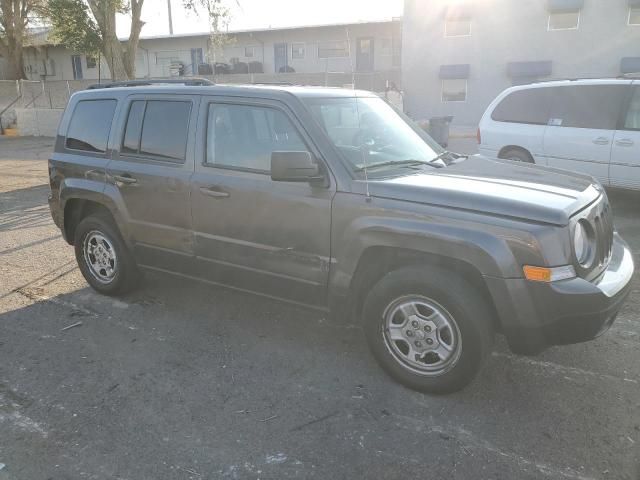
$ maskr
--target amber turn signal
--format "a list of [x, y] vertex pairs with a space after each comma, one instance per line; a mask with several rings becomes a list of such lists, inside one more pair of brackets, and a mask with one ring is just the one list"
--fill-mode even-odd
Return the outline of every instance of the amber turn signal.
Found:
[[525, 265], [523, 269], [524, 276], [527, 280], [541, 282], [551, 282], [573, 278], [576, 276], [575, 270], [572, 265], [551, 268]]

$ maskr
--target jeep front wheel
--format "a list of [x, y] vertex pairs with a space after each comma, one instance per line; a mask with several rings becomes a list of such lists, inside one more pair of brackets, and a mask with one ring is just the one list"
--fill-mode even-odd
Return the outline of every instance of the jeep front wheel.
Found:
[[393, 378], [412, 389], [432, 393], [447, 393], [461, 389], [473, 379], [491, 349], [493, 337], [493, 331], [490, 311], [477, 290], [462, 278], [439, 268], [420, 266], [403, 268], [389, 273], [376, 284], [368, 295], [363, 308], [364, 327], [368, 343], [376, 360]]
[[137, 268], [131, 255], [112, 220], [107, 215], [90, 215], [82, 220], [75, 229], [74, 243], [76, 259], [80, 269], [85, 279], [96, 291], [108, 295], [122, 294], [133, 289], [139, 276]]

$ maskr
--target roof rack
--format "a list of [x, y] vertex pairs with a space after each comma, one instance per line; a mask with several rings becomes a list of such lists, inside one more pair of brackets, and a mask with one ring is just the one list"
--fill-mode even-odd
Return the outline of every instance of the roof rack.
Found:
[[627, 79], [640, 78], [640, 73], [630, 73], [626, 74], [622, 74], [614, 77], [610, 76], [604, 76], [582, 77], [573, 77], [555, 78], [541, 79], [531, 83], [543, 83], [563, 81], [572, 81], [570, 82], [585, 80], [612, 80]]
[[188, 86], [208, 86], [215, 85], [215, 83], [205, 78], [192, 77], [187, 79], [151, 79], [131, 80], [93, 84], [87, 87], [87, 89], [101, 89], [105, 88], [128, 87], [144, 86], [168, 84], [178, 84]]
[[294, 86], [295, 84], [291, 82], [287, 81], [270, 81], [272, 82], [266, 81], [262, 81], [260, 82], [252, 82], [251, 85], [262, 85], [269, 86], [267, 85], [275, 86], [279, 86], [277, 85], [284, 86]]

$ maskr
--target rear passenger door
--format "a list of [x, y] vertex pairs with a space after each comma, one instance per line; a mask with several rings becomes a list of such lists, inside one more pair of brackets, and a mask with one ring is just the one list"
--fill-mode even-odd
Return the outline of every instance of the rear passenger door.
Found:
[[609, 185], [609, 166], [614, 133], [627, 89], [625, 85], [570, 85], [561, 87], [554, 87], [554, 97], [548, 125], [545, 132], [544, 143], [544, 152], [548, 165], [591, 175], [605, 185]]
[[635, 85], [629, 102], [619, 129], [615, 133], [612, 150], [610, 173], [611, 186], [625, 188], [640, 189], [640, 86]]
[[121, 110], [119, 135], [111, 162], [107, 165], [107, 186], [119, 197], [128, 216], [129, 229], [135, 243], [135, 252], [140, 264], [164, 267], [173, 270], [184, 265], [185, 256], [189, 256], [193, 253], [189, 196], [190, 192], [189, 180], [193, 172], [193, 149], [199, 97], [186, 95], [131, 95]]
[[309, 151], [320, 162], [320, 155], [292, 113], [279, 102], [259, 99], [203, 98], [200, 112], [196, 169], [192, 182], [192, 212], [196, 258], [200, 276], [209, 280], [242, 289], [313, 305], [324, 305], [330, 258], [331, 202], [336, 189], [332, 181], [329, 185], [272, 181], [270, 175], [270, 159], [273, 151]]

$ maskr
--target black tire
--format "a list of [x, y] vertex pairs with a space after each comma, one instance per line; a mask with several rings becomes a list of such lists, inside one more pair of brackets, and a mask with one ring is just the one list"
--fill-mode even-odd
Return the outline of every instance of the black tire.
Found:
[[[442, 394], [460, 390], [473, 380], [492, 348], [493, 342], [493, 327], [491, 311], [477, 290], [462, 278], [441, 268], [422, 266], [410, 266], [391, 272], [382, 278], [372, 289], [366, 298], [363, 309], [363, 326], [369, 347], [378, 362], [389, 375], [399, 382], [412, 389], [424, 392]], [[385, 325], [385, 312], [400, 299], [414, 298], [410, 296], [418, 296], [433, 301], [437, 306], [441, 306], [457, 326], [457, 334], [460, 341], [456, 346], [457, 360], [440, 373], [415, 371], [410, 365], [404, 363], [391, 344], [385, 332], [389, 331]], [[432, 353], [426, 352], [423, 357], [428, 358]], [[442, 333], [437, 333], [439, 340]]]
[[[75, 254], [78, 265], [85, 279], [91, 287], [100, 293], [112, 296], [126, 293], [132, 291], [138, 285], [141, 278], [134, 259], [121, 236], [117, 227], [109, 216], [105, 214], [93, 214], [80, 221], [75, 230], [74, 241]], [[105, 245], [110, 245], [115, 253], [114, 274], [110, 280], [101, 280], [94, 272], [89, 262], [91, 257], [90, 255], [85, 256], [85, 243], [89, 236], [95, 237], [95, 234], [102, 235], [107, 242]]]
[[534, 163], [534, 159], [526, 150], [518, 148], [512, 148], [514, 149], [509, 149], [503, 152], [500, 156], [500, 158], [515, 161], [526, 163]]

